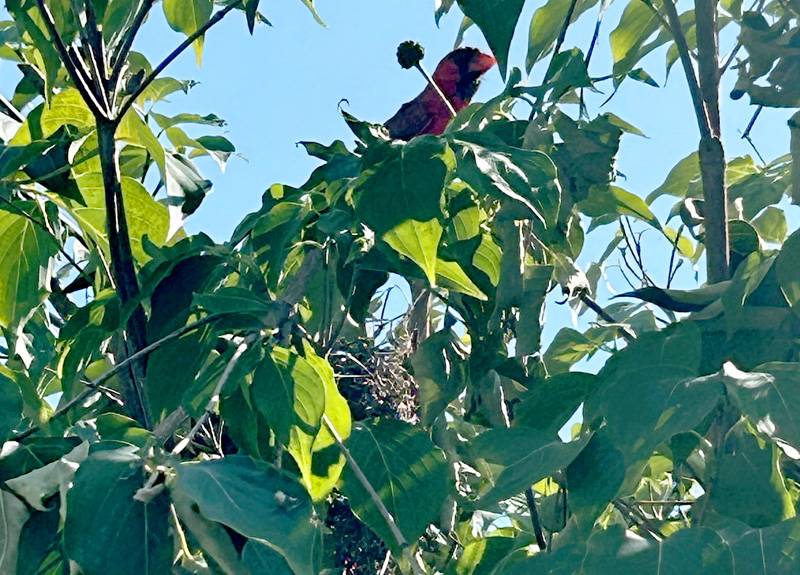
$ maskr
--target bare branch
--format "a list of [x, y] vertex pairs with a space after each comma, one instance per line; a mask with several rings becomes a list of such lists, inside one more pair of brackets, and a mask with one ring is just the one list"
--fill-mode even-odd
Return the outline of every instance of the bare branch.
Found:
[[117, 85], [123, 68], [126, 62], [134, 41], [155, 0], [142, 0], [142, 1], [131, 25], [125, 36], [121, 45], [114, 55], [112, 63], [112, 70], [108, 82], [109, 89], [112, 90], [112, 97], [115, 101], [117, 92]]

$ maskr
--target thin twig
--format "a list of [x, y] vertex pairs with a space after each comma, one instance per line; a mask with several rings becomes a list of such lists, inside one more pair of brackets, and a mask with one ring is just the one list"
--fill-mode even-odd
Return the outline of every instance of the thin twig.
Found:
[[49, 9], [44, 0], [37, 0], [39, 11], [58, 52], [62, 62], [69, 75], [82, 97], [86, 102], [93, 114], [97, 117], [107, 118], [107, 113], [101, 106], [96, 99], [93, 91], [82, 75], [59, 34], [52, 14]]
[[[620, 322], [617, 321], [586, 293], [582, 293], [579, 297], [581, 302], [598, 315], [602, 319], [608, 323], [620, 325]], [[619, 331], [620, 335], [629, 342], [635, 340], [636, 336], [626, 327], [622, 327]]]
[[258, 339], [258, 334], [251, 334], [240, 344], [224, 369], [201, 416], [197, 420], [195, 424], [186, 436], [179, 442], [175, 446], [172, 451], [172, 455], [178, 455], [187, 447], [213, 411], [217, 408], [220, 400], [220, 395], [237, 364], [250, 345], [254, 344]]
[[5, 98], [1, 93], [0, 96], [0, 108], [9, 116], [13, 119], [20, 123], [24, 123], [25, 119], [22, 115], [10, 101]]
[[418, 63], [414, 66], [422, 75], [444, 103], [452, 117], [456, 117], [456, 112], [452, 104], [431, 76], [427, 72], [421, 64], [422, 63]]
[[674, 266], [677, 250], [678, 252], [678, 244], [685, 226], [686, 225], [682, 224], [681, 225], [676, 233], [675, 239], [673, 243], [669, 265], [668, 270], [667, 282], [666, 286], [669, 290], [674, 274], [677, 270]]
[[[222, 20], [228, 13], [237, 8], [241, 7], [243, 0], [236, 0], [218, 11], [202, 26], [190, 35], [157, 66], [152, 71], [142, 82], [138, 88], [127, 99], [123, 104], [116, 116], [117, 121], [121, 120], [139, 97], [161, 73], [166, 68], [183, 52], [193, 44], [196, 40], [202, 36], [212, 27]], [[44, 0], [37, 0], [41, 2]]]

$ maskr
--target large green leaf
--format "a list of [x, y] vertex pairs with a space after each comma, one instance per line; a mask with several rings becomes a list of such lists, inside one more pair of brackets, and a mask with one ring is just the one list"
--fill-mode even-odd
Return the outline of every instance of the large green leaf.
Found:
[[423, 222], [412, 220], [406, 220], [384, 234], [383, 238], [395, 251], [413, 261], [424, 273], [431, 285], [436, 285], [437, 263], [437, 254], [439, 242], [443, 231], [440, 223], [436, 218]]
[[739, 423], [726, 435], [724, 449], [720, 457], [716, 462], [716, 469], [709, 488], [709, 503], [716, 512], [743, 522], [753, 527], [766, 527], [795, 515], [794, 506], [779, 469], [779, 450], [772, 442], [763, 443], [746, 429], [746, 425]]
[[632, 0], [627, 5], [616, 28], [610, 34], [610, 44], [614, 67], [615, 82], [619, 83], [631, 69], [633, 69], [641, 58], [657, 46], [666, 42], [668, 38], [667, 34], [663, 34], [646, 46], [645, 43], [652, 34], [660, 28], [659, 19], [654, 8], [639, 0]]
[[[552, 50], [565, 22], [572, 0], [549, 0], [535, 11], [530, 24], [529, 43], [526, 64], [527, 71], [530, 72], [535, 64]], [[598, 0], [579, 0], [575, 6], [572, 21], [574, 21], [587, 10], [596, 5]]]
[[736, 566], [736, 573], [749, 573], [763, 575], [794, 575], [797, 571], [797, 567], [800, 562], [800, 519], [794, 518], [771, 526], [760, 529], [754, 529], [744, 533], [741, 537], [731, 544]]
[[23, 399], [19, 388], [15, 381], [5, 376], [0, 372], [0, 442], [4, 442], [10, 435], [20, 422], [22, 417]]
[[800, 230], [792, 233], [785, 242], [776, 261], [776, 267], [780, 288], [795, 313], [800, 315], [800, 268], [797, 264], [800, 259]]
[[[40, 123], [43, 137], [48, 137], [65, 125], [70, 125], [83, 130], [93, 129], [95, 125], [94, 117], [76, 88], [68, 88], [52, 97], [42, 112]], [[18, 133], [15, 139], [22, 135]]]
[[589, 373], [575, 372], [565, 372], [534, 383], [527, 392], [521, 396], [521, 403], [514, 408], [514, 422], [516, 426], [528, 427], [545, 432], [557, 432], [567, 421], [588, 395], [595, 383], [595, 376]]
[[[167, 21], [172, 29], [188, 36], [195, 32], [209, 20], [213, 11], [213, 0], [164, 0], [163, 7]], [[201, 63], [204, 40], [202, 36], [195, 41], [194, 46], [197, 63]]]
[[[378, 420], [374, 423], [362, 423], [355, 427], [347, 445], [353, 457], [393, 518], [407, 542], [415, 541], [439, 515], [440, 508], [448, 493], [452, 481], [443, 453], [435, 447], [425, 432], [406, 423], [393, 420]], [[392, 549], [398, 550], [397, 542], [385, 520], [351, 467], [347, 465], [343, 478], [342, 491], [348, 498], [353, 511]]]
[[800, 402], [800, 367], [794, 363], [768, 363], [758, 366], [753, 373], [741, 372], [731, 364], [726, 364], [723, 371], [723, 377], [728, 390], [736, 404], [742, 411], [756, 426], [759, 431], [772, 438], [780, 445], [795, 454], [800, 454], [800, 416], [796, 407]]
[[0, 540], [2, 548], [0, 555], [0, 572], [15, 575], [17, 571], [18, 544], [23, 527], [29, 516], [29, 512], [24, 503], [8, 491], [2, 490], [0, 494]]
[[458, 0], [458, 4], [466, 16], [476, 24], [481, 30], [497, 60], [501, 73], [505, 79], [509, 50], [514, 34], [525, 0]]
[[314, 516], [311, 500], [301, 484], [273, 467], [244, 456], [229, 456], [219, 460], [197, 463], [184, 463], [178, 466], [174, 488], [196, 503], [202, 515], [211, 520], [221, 523], [247, 537], [263, 540], [283, 556], [297, 575], [317, 575], [321, 541], [321, 533]]
[[579, 203], [578, 207], [581, 212], [591, 217], [602, 217], [610, 214], [622, 216], [632, 216], [649, 224], [657, 230], [661, 230], [661, 225], [657, 218], [643, 200], [637, 196], [617, 186], [612, 185], [605, 189], [598, 186], [589, 187], [589, 194], [587, 198]]
[[75, 476], [73, 485], [67, 495], [67, 514], [64, 530], [64, 547], [69, 558], [77, 563], [85, 575], [154, 575], [169, 572], [172, 562], [172, 539], [169, 527], [169, 503], [165, 493], [155, 495], [145, 503], [133, 497], [145, 482], [143, 463], [131, 446], [118, 449], [97, 451], [82, 463]]
[[56, 252], [56, 244], [46, 231], [15, 211], [6, 211], [0, 207], [0, 285], [0, 326], [8, 328], [25, 319], [34, 308], [45, 298], [48, 288], [48, 264], [51, 258]]
[[419, 389], [420, 417], [423, 425], [429, 426], [460, 393], [466, 386], [468, 374], [468, 365], [463, 353], [455, 344], [456, 336], [449, 330], [444, 330], [427, 338], [411, 358], [414, 380]]
[[699, 181], [700, 173], [699, 157], [697, 152], [693, 152], [682, 159], [671, 169], [663, 183], [649, 194], [646, 199], [647, 203], [651, 203], [656, 199], [664, 195], [668, 195], [681, 198], [686, 196], [692, 183]]
[[491, 488], [479, 498], [480, 507], [490, 506], [520, 493], [533, 484], [568, 466], [578, 455], [590, 439], [588, 435], [569, 443], [563, 443], [552, 435], [543, 433], [531, 428], [519, 427], [504, 429], [492, 429], [481, 434], [470, 443], [470, 450], [476, 458], [495, 464], [503, 466], [503, 470], [492, 480]]
[[[123, 177], [121, 181], [133, 255], [138, 261], [144, 263], [149, 257], [142, 246], [144, 236], [157, 245], [162, 245], [166, 242], [169, 229], [169, 216], [166, 207], [153, 199], [144, 187], [133, 178]], [[79, 188], [86, 202], [85, 206], [72, 205], [70, 210], [85, 233], [107, 251], [108, 247], [107, 240], [105, 202], [102, 175], [98, 173], [89, 173], [78, 176], [77, 180]]]
[[344, 459], [330, 430], [321, 420], [325, 415], [341, 438], [345, 439], [349, 436], [352, 424], [349, 406], [337, 389], [332, 368], [326, 360], [316, 355], [311, 347], [306, 345], [304, 358], [289, 349], [276, 347], [272, 351], [271, 358], [265, 358], [257, 370], [253, 385], [253, 398], [258, 409], [275, 429], [278, 439], [286, 442], [287, 449], [300, 469], [304, 483], [315, 502], [327, 496], [338, 480], [344, 466]]
[[409, 220], [425, 222], [442, 217], [441, 206], [443, 188], [454, 166], [453, 154], [448, 145], [441, 140], [430, 136], [417, 137], [407, 144], [397, 144], [380, 148], [383, 153], [382, 161], [367, 170], [357, 184], [354, 191], [357, 215], [380, 236]]

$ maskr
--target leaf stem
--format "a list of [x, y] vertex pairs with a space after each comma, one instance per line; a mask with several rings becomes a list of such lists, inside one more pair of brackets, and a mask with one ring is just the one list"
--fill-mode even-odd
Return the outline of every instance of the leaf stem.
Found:
[[525, 491], [526, 502], [529, 510], [537, 544], [541, 551], [547, 551], [548, 547], [542, 528], [541, 522], [535, 500], [535, 496], [531, 487], [528, 487]]
[[456, 117], [456, 112], [452, 104], [432, 77], [427, 72], [424, 68], [421, 63], [417, 63], [415, 67], [422, 75], [437, 94], [446, 106], [452, 117]]

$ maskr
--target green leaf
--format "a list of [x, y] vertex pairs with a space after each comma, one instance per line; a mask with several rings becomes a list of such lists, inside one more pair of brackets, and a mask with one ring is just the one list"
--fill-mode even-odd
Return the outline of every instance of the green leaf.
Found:
[[[572, 0], [549, 0], [535, 11], [531, 20], [529, 36], [529, 44], [526, 62], [526, 69], [529, 74], [535, 64], [552, 50], [565, 22]], [[597, 0], [579, 0], [575, 6], [572, 19], [573, 23], [587, 10], [597, 4]]]
[[649, 224], [657, 230], [661, 230], [661, 225], [657, 218], [641, 198], [617, 186], [612, 185], [605, 189], [599, 186], [590, 187], [588, 197], [578, 204], [578, 208], [586, 215], [592, 217], [600, 217], [613, 214], [621, 216], [632, 216]]
[[290, 569], [282, 555], [273, 549], [267, 544], [256, 539], [250, 539], [245, 545], [242, 551], [241, 561], [244, 566], [249, 569], [251, 573], [256, 574], [260, 573], [274, 575], [293, 575], [292, 569]]
[[548, 434], [526, 427], [503, 429], [492, 429], [481, 434], [470, 442], [470, 449], [473, 456], [504, 468], [496, 477], [491, 478], [491, 488], [479, 498], [478, 504], [484, 508], [523, 492], [527, 488], [539, 481], [568, 466], [578, 455], [590, 439], [588, 435], [569, 443], [564, 443]]
[[94, 117], [76, 88], [68, 88], [52, 97], [42, 112], [40, 123], [43, 137], [49, 137], [64, 125], [70, 125], [82, 130], [95, 129]]
[[651, 35], [660, 28], [659, 20], [656, 14], [655, 9], [639, 0], [632, 0], [627, 4], [615, 29], [609, 35], [612, 59], [614, 63], [613, 72], [617, 83], [636, 65], [641, 58], [659, 45], [667, 42], [668, 36], [664, 33], [646, 46], [645, 43]]
[[314, 575], [318, 573], [319, 556], [321, 549], [321, 532], [316, 520], [310, 498], [301, 484], [268, 464], [257, 462], [248, 457], [238, 455], [200, 463], [182, 463], [177, 468], [177, 477], [173, 488], [196, 503], [202, 515], [208, 519], [223, 524], [246, 537], [263, 540], [283, 556], [296, 575]]
[[800, 456], [800, 418], [795, 407], [800, 401], [800, 371], [795, 363], [768, 363], [760, 365], [751, 373], [742, 372], [728, 362], [723, 368], [723, 379], [735, 403], [757, 428], [759, 432], [772, 438], [780, 446], [792, 454], [793, 459]]
[[481, 30], [498, 62], [501, 74], [505, 79], [510, 46], [525, 0], [458, 0], [458, 4], [467, 18], [473, 21]]
[[413, 139], [409, 144], [398, 144], [381, 148], [385, 153], [382, 160], [373, 167], [366, 170], [356, 184], [354, 192], [357, 215], [380, 236], [408, 220], [426, 222], [441, 217], [442, 192], [454, 165], [453, 153], [445, 142], [429, 135]]
[[14, 381], [6, 377], [0, 371], [0, 442], [4, 442], [10, 436], [13, 431], [20, 423], [22, 417], [23, 401], [22, 395], [18, 386]]
[[754, 529], [747, 532], [731, 544], [736, 566], [737, 573], [756, 573], [774, 575], [791, 575], [796, 572], [797, 565], [800, 560], [800, 518], [793, 518], [762, 529]]
[[434, 421], [445, 409], [466, 387], [468, 375], [468, 366], [466, 358], [456, 345], [455, 335], [449, 330], [443, 330], [426, 339], [410, 359], [415, 382], [419, 389], [420, 416], [421, 422], [426, 427], [432, 425]]
[[[274, 348], [272, 352], [273, 366], [266, 360], [261, 365], [259, 375], [253, 389], [254, 399], [258, 408], [268, 421], [277, 425], [276, 432], [280, 438], [286, 438], [286, 416], [278, 411], [289, 409], [294, 412], [288, 432], [287, 449], [300, 469], [304, 484], [315, 501], [325, 498], [337, 482], [344, 466], [344, 459], [334, 438], [327, 426], [322, 424], [323, 414], [331, 422], [341, 438], [345, 439], [349, 436], [352, 423], [349, 406], [336, 387], [333, 370], [326, 360], [316, 355], [310, 346], [306, 344], [304, 358], [285, 348]], [[277, 406], [266, 405], [271, 401], [277, 401]]]
[[779, 244], [785, 240], [788, 232], [788, 227], [786, 217], [784, 211], [774, 206], [768, 206], [752, 223], [753, 227], [755, 228], [762, 239], [768, 242]]
[[144, 483], [145, 477], [142, 459], [135, 454], [135, 448], [98, 450], [83, 462], [75, 475], [73, 485], [67, 495], [67, 514], [64, 529], [64, 546], [67, 556], [79, 565], [82, 573], [89, 575], [127, 575], [162, 574], [170, 571], [172, 562], [172, 539], [169, 526], [169, 503], [165, 493], [156, 494], [145, 503], [134, 497]]
[[[382, 419], [372, 423], [362, 423], [355, 427], [347, 445], [353, 457], [393, 518], [407, 542], [415, 541], [422, 535], [429, 524], [438, 518], [441, 505], [448, 493], [451, 480], [446, 461], [441, 451], [435, 447], [425, 432], [401, 421]], [[343, 475], [342, 493], [347, 497], [354, 512], [371, 529], [393, 550], [399, 551], [399, 547], [386, 522], [357, 476], [348, 464]]]
[[488, 298], [472, 280], [468, 276], [457, 262], [447, 261], [439, 259], [436, 263], [435, 273], [437, 277], [438, 285], [452, 291], [461, 293], [486, 302]]
[[[122, 176], [121, 183], [125, 201], [125, 207], [133, 253], [138, 262], [146, 262], [149, 258], [142, 246], [144, 236], [157, 245], [163, 245], [166, 241], [169, 228], [169, 217], [166, 207], [154, 200], [147, 191], [136, 179]], [[68, 209], [76, 219], [85, 233], [98, 243], [107, 252], [106, 222], [104, 192], [102, 175], [98, 173], [87, 173], [76, 178], [80, 190], [86, 202], [86, 206], [72, 206]]]
[[745, 425], [738, 424], [725, 436], [725, 449], [716, 463], [716, 472], [712, 479], [712, 487], [709, 493], [709, 504], [716, 512], [743, 522], [753, 527], [766, 527], [795, 515], [794, 507], [779, 469], [779, 452], [777, 447], [769, 441], [765, 444], [748, 432]]
[[44, 300], [48, 289], [48, 268], [50, 259], [56, 252], [56, 244], [47, 232], [24, 216], [0, 208], [0, 278], [4, 278], [0, 284], [0, 327], [11, 328], [26, 318], [34, 308]]
[[521, 403], [514, 408], [514, 426], [528, 427], [545, 432], [555, 433], [565, 424], [588, 395], [594, 384], [595, 377], [593, 374], [578, 372], [565, 372], [534, 383], [529, 390], [520, 397]]
[[664, 182], [647, 196], [646, 201], [648, 204], [652, 204], [654, 200], [664, 195], [669, 195], [680, 198], [686, 197], [690, 186], [694, 182], [700, 181], [700, 170], [699, 157], [697, 152], [693, 152], [681, 160], [671, 169]]
[[800, 230], [794, 232], [786, 239], [778, 256], [776, 262], [776, 267], [780, 288], [795, 313], [800, 315], [800, 279], [800, 268], [797, 264], [800, 259]]
[[47, 511], [45, 501], [59, 491], [60, 486], [68, 484], [74, 475], [76, 467], [88, 456], [89, 444], [84, 442], [57, 460], [36, 468], [23, 475], [18, 476], [6, 481], [6, 485], [33, 508], [39, 511]]
[[433, 219], [423, 222], [412, 220], [406, 220], [383, 234], [384, 241], [400, 254], [408, 258], [420, 267], [432, 286], [436, 286], [437, 262], [437, 257], [438, 246], [443, 230], [441, 225], [437, 219]]
[[[171, 28], [188, 36], [194, 33], [209, 21], [213, 11], [213, 0], [164, 0], [163, 7], [167, 21]], [[201, 65], [202, 60], [203, 44], [204, 40], [202, 36], [194, 42], [197, 65]]]
[[0, 493], [0, 540], [2, 544], [3, 551], [0, 555], [0, 572], [12, 575], [16, 574], [17, 568], [18, 545], [23, 527], [29, 516], [29, 512], [24, 503], [7, 491], [3, 490]]
[[316, 9], [314, 4], [315, 0], [300, 0], [309, 10], [319, 25], [326, 26], [324, 22], [321, 18]]
[[260, 0], [244, 0], [244, 8], [246, 15], [247, 22], [249, 31], [251, 35], [253, 34], [256, 21], [256, 17], [258, 12], [258, 7]]

